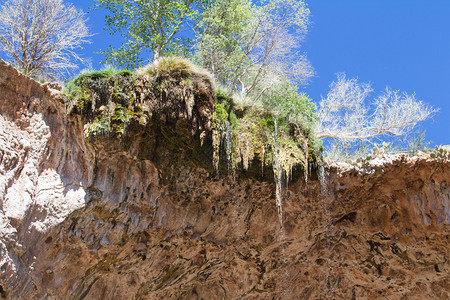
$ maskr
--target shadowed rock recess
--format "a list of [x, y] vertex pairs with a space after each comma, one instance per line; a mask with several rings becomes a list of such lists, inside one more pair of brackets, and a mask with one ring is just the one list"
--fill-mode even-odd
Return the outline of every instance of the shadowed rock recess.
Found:
[[[133, 81], [134, 91], [125, 88], [113, 97], [98, 90], [84, 98], [82, 105], [65, 101], [57, 86], [39, 84], [0, 60], [0, 297], [8, 299], [450, 299], [449, 250], [450, 195], [449, 185], [450, 175], [449, 161], [434, 159], [424, 153], [413, 158], [402, 155], [373, 161], [363, 166], [328, 165], [307, 180], [298, 172], [292, 174], [282, 190], [283, 216], [280, 224], [275, 198], [275, 184], [264, 168], [243, 170], [227, 175], [226, 163], [218, 172], [214, 170], [211, 121], [215, 97], [210, 80], [204, 76], [193, 77], [192, 81], [175, 80], [159, 89], [146, 90], [149, 86], [145, 76]], [[116, 84], [113, 77], [100, 84], [98, 88]], [[139, 110], [135, 110], [127, 100], [140, 102]]]

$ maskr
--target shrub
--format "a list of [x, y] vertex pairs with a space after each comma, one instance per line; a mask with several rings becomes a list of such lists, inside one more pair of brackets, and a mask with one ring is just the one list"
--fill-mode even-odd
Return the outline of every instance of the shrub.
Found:
[[432, 150], [430, 154], [431, 158], [435, 159], [440, 162], [442, 162], [450, 160], [450, 146], [445, 146], [439, 145], [441, 146], [436, 146], [435, 149]]

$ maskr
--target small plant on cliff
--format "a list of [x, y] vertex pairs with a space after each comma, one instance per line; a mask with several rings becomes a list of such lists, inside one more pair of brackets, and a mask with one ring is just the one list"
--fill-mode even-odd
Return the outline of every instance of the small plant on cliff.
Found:
[[210, 74], [205, 70], [198, 67], [191, 62], [187, 59], [181, 57], [173, 56], [166, 56], [160, 58], [154, 62], [144, 67], [137, 70], [136, 74], [140, 76], [147, 74], [155, 78], [172, 79], [178, 79], [182, 78], [187, 79], [193, 77], [203, 77], [209, 81], [213, 80]]
[[90, 123], [86, 124], [84, 132], [86, 138], [90, 139], [91, 138], [100, 137], [98, 136], [104, 135], [110, 132], [111, 125], [110, 124], [110, 115], [111, 114], [107, 113], [106, 114], [98, 116], [95, 120]]
[[163, 57], [159, 59], [155, 62], [143, 68], [140, 72], [143, 73], [147, 73], [150, 75], [174, 74], [174, 73], [178, 74], [183, 77], [187, 77], [191, 75], [195, 70], [196, 68], [189, 60], [179, 57], [168, 56], [170, 57]]
[[82, 44], [86, 42], [89, 35], [84, 13], [70, 4], [64, 4], [62, 0], [7, 0], [0, 8], [0, 50], [4, 51], [11, 58], [13, 65], [26, 75], [34, 77], [63, 77], [78, 67], [76, 61], [84, 61], [76, 52], [75, 49], [80, 48]]
[[412, 156], [416, 155], [419, 150], [423, 151], [428, 149], [428, 146], [433, 142], [429, 141], [426, 141], [425, 136], [425, 130], [418, 130], [412, 134], [407, 140], [407, 151], [408, 155]]
[[430, 154], [430, 157], [439, 161], [440, 162], [442, 162], [450, 160], [450, 146], [445, 146], [439, 145], [441, 146], [436, 146], [435, 149], [432, 150]]

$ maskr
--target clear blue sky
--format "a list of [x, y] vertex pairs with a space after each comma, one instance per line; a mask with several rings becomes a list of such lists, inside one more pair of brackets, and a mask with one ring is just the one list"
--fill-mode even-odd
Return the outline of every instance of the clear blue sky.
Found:
[[416, 93], [416, 98], [441, 109], [432, 120], [424, 122], [422, 126], [426, 131], [426, 138], [437, 144], [450, 144], [450, 0], [307, 0], [312, 16], [312, 23], [308, 35], [304, 42], [304, 50], [318, 74], [304, 90], [316, 101], [320, 100], [320, 95], [326, 96], [329, 83], [333, 81], [337, 72], [345, 72], [348, 77], [357, 77], [364, 82], [371, 82], [376, 91], [382, 91], [388, 84], [391, 88], [411, 93]]
[[[371, 82], [375, 90], [381, 92], [388, 84], [391, 88], [411, 93], [416, 93], [416, 97], [441, 110], [433, 119], [422, 124], [427, 133], [426, 138], [437, 144], [450, 144], [450, 0], [306, 0], [312, 14], [310, 30], [304, 42], [304, 49], [317, 74], [303, 90], [315, 101], [319, 101], [321, 95], [326, 95], [329, 83], [333, 81], [337, 72], [345, 72], [350, 77], [357, 77], [364, 82]], [[92, 53], [100, 49], [104, 49], [111, 43], [115, 43], [118, 39], [103, 32], [104, 16], [101, 11], [88, 12], [90, 30], [96, 35], [92, 37], [93, 43], [86, 46], [83, 52], [85, 57], [91, 57], [95, 69], [100, 68], [99, 63], [103, 56]], [[71, 3], [85, 11], [92, 5], [93, 1], [76, 0]]]

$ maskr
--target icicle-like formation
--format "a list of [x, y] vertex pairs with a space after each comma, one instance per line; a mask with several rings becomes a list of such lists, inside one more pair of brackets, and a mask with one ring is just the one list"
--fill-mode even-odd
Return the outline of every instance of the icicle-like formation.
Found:
[[242, 154], [242, 164], [244, 169], [247, 170], [248, 170], [249, 166], [249, 153], [250, 151], [249, 142], [247, 139], [245, 142], [245, 148]]
[[212, 136], [213, 156], [213, 165], [216, 172], [218, 172], [219, 166], [219, 165], [220, 145], [222, 132], [220, 130], [214, 129], [212, 132]]
[[308, 144], [306, 139], [304, 139], [304, 146], [305, 152], [304, 169], [304, 178], [306, 185], [304, 186], [306, 186], [308, 182], [309, 172], [309, 149]]
[[225, 134], [226, 144], [226, 149], [228, 168], [229, 173], [230, 175], [233, 171], [233, 155], [232, 151], [233, 151], [232, 147], [233, 141], [233, 133], [230, 122], [227, 119], [226, 124], [226, 130]]
[[261, 177], [265, 176], [264, 175], [264, 171], [265, 159], [265, 148], [263, 145], [261, 152]]
[[273, 164], [274, 176], [276, 188], [276, 203], [278, 210], [278, 214], [280, 221], [281, 225], [282, 223], [282, 198], [281, 194], [282, 188], [282, 171], [280, 163], [279, 158], [280, 151], [278, 143], [278, 130], [277, 121], [275, 118], [274, 123], [274, 159], [275, 163]]
[[[323, 216], [325, 220], [324, 237], [326, 243], [325, 244], [328, 252], [328, 256], [330, 256], [332, 249], [332, 242], [331, 238], [333, 226], [330, 209], [332, 203], [334, 199], [334, 195], [333, 190], [329, 187], [328, 183], [330, 180], [329, 174], [322, 164], [319, 168], [320, 175], [320, 179], [323, 208]], [[338, 283], [336, 277], [336, 273], [333, 262], [332, 262], [330, 257], [327, 257], [326, 262], [328, 266], [328, 272], [326, 278], [326, 283], [328, 288], [327, 295], [330, 299], [334, 298], [334, 290]]]

